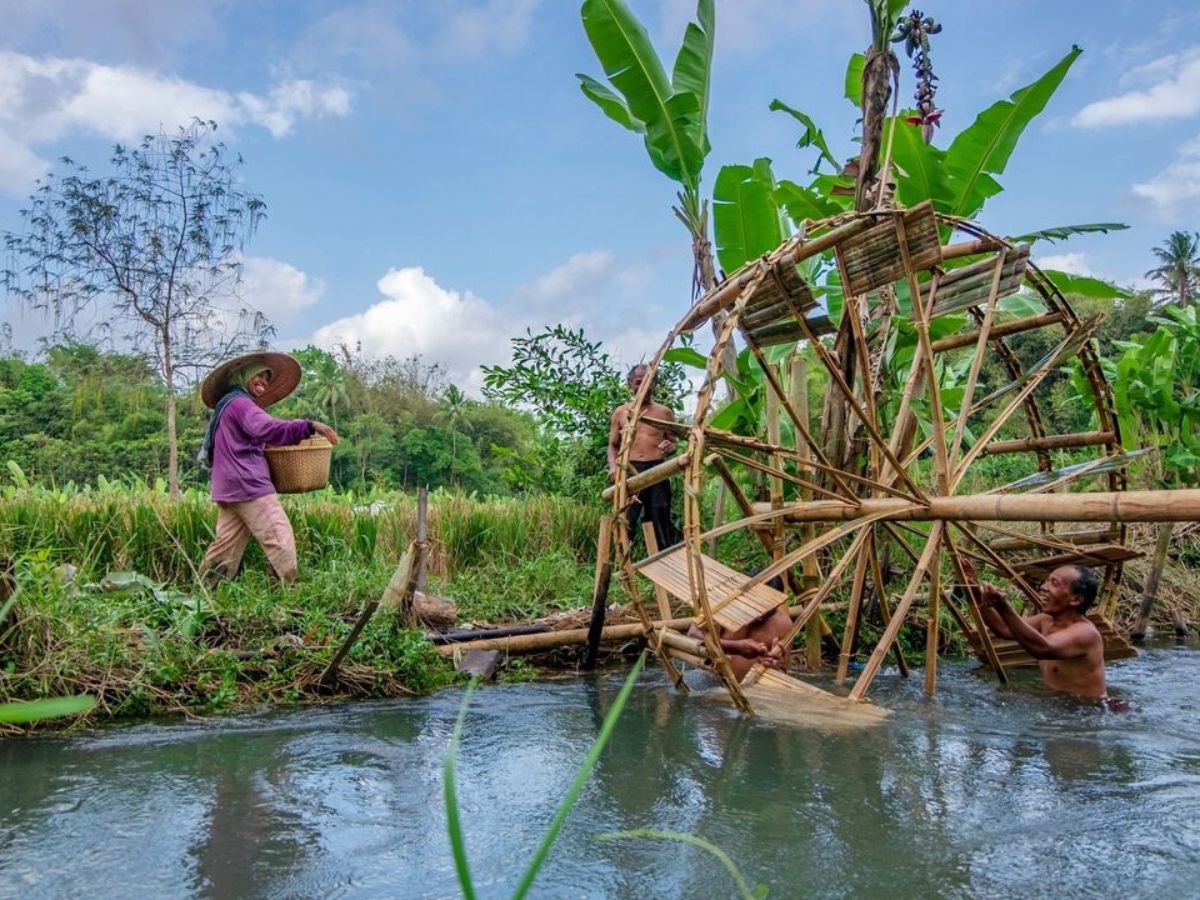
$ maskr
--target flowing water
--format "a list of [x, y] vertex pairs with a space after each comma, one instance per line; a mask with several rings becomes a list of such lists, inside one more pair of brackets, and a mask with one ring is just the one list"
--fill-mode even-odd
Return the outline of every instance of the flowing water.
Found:
[[[741, 717], [713, 697], [675, 695], [658, 672], [646, 672], [532, 892], [539, 897], [733, 897], [735, 885], [722, 865], [700, 848], [664, 840], [596, 841], [597, 834], [644, 827], [687, 832], [723, 847], [753, 884], [766, 884], [772, 897], [1196, 896], [1200, 888], [1200, 651], [1161, 646], [1110, 669], [1110, 687], [1131, 707], [1123, 713], [1041, 693], [1034, 678], [1002, 690], [967, 664], [943, 664], [937, 699], [923, 698], [919, 680], [881, 675], [872, 697], [897, 712], [886, 725], [866, 731], [831, 733]], [[429, 698], [353, 704], [196, 721], [111, 728], [80, 736], [0, 741], [0, 897], [458, 897], [445, 825], [441, 769], [462, 693], [449, 691]], [[476, 886], [483, 897], [509, 897], [623, 680], [611, 672], [597, 677], [485, 688], [475, 693], [461, 748], [457, 784]]]

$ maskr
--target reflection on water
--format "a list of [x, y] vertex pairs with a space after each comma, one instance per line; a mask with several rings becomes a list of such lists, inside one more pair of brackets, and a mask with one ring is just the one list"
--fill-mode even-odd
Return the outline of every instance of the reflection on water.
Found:
[[[1200, 652], [1162, 647], [1113, 668], [1110, 684], [1130, 705], [1125, 713], [1040, 693], [1031, 681], [1001, 690], [966, 665], [943, 665], [939, 697], [925, 699], [918, 679], [880, 678], [873, 699], [897, 711], [888, 724], [861, 732], [828, 734], [742, 717], [714, 696], [677, 696], [657, 674], [646, 674], [538, 882], [535, 894], [546, 897], [731, 896], [732, 885], [720, 864], [692, 846], [657, 841], [596, 842], [599, 833], [644, 827], [691, 832], [728, 850], [751, 882], [769, 884], [773, 896], [889, 896], [1192, 895], [1200, 871]], [[116, 728], [83, 737], [0, 741], [0, 897], [129, 897], [455, 897], [456, 882], [445, 833], [440, 768], [461, 694], [447, 693], [421, 700], [379, 702], [187, 723]], [[461, 752], [458, 779], [472, 869], [482, 897], [508, 897], [616, 695], [619, 674], [592, 679], [494, 687], [476, 693]]]

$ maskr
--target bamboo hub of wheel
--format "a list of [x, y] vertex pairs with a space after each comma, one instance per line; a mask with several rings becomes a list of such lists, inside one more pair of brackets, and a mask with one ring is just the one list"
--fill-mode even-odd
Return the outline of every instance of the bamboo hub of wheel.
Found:
[[[619, 516], [646, 486], [671, 476], [682, 479], [684, 541], [637, 561], [625, 528], [613, 529], [620, 572], [648, 639], [675, 684], [684, 688], [677, 661], [705, 666], [721, 678], [735, 703], [746, 712], [782, 698], [845, 720], [846, 703], [864, 705], [866, 693], [890, 653], [903, 675], [908, 668], [896, 640], [901, 626], [915, 617], [926, 626], [925, 689], [933, 693], [944, 620], [959, 629], [977, 655], [1005, 681], [1007, 668], [1030, 662], [1019, 650], [990, 638], [971, 593], [950, 591], [973, 567], [987, 577], [1006, 581], [1037, 606], [1036, 581], [1049, 565], [1076, 562], [1103, 570], [1098, 612], [1110, 658], [1133, 653], [1103, 617], [1113, 612], [1124, 561], [1139, 554], [1127, 546], [1126, 523], [1200, 518], [1200, 490], [1126, 492], [1126, 466], [1138, 453], [1125, 453], [1110, 391], [1090, 339], [1100, 317], [1084, 321], [1029, 259], [1029, 247], [1014, 245], [965, 220], [937, 215], [926, 203], [912, 209], [885, 209], [809, 223], [802, 233], [734, 273], [699, 299], [671, 331], [649, 365], [652, 376], [681, 335], [710, 325], [715, 336], [689, 424], [666, 424], [643, 415], [653, 378], [646, 378], [634, 399], [618, 456], [618, 479], [605, 495]], [[788, 641], [806, 632], [809, 663], [819, 662], [820, 605], [836, 593], [848, 599], [836, 681], [844, 683], [869, 602], [881, 614], [882, 631], [846, 697], [820, 690], [788, 676], [756, 670], [739, 685], [720, 646], [721, 627], [736, 627], [765, 604], [803, 599]], [[761, 369], [766, 400], [766, 434], [736, 434], [711, 426], [724, 360], [738, 335]], [[1055, 372], [1076, 361], [1094, 416], [1087, 431], [1053, 434], [1044, 414]], [[643, 421], [671, 431], [687, 446], [680, 456], [635, 476], [628, 466], [634, 428]], [[704, 638], [685, 641], [654, 623], [638, 573], [654, 582], [661, 614], [666, 592], [689, 604]], [[757, 574], [740, 573], [717, 561], [722, 536], [747, 531], [763, 548], [763, 562]], [[846, 290], [836, 326], [818, 298], [829, 293], [806, 281], [799, 264], [814, 260], [836, 271]], [[793, 342], [807, 348], [782, 368], [765, 348]], [[721, 491], [730, 502], [717, 521], [710, 500]], [[1106, 528], [1079, 531], [1062, 523], [1105, 522]], [[890, 352], [899, 338], [913, 335], [905, 354]], [[782, 594], [766, 585], [777, 575], [785, 580]], [[1027, 468], [1015, 481], [995, 473]], [[851, 720], [878, 721], [873, 713]]]

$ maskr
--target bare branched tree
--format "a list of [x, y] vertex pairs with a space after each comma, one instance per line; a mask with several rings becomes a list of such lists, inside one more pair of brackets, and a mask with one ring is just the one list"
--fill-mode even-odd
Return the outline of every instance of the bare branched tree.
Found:
[[58, 337], [103, 336], [125, 345], [152, 363], [165, 385], [169, 457], [168, 478], [171, 494], [178, 495], [177, 394], [199, 372], [223, 357], [266, 342], [273, 330], [261, 313], [242, 306], [235, 298], [240, 272], [240, 250], [266, 212], [263, 200], [245, 190], [236, 177], [243, 160], [227, 156], [225, 145], [213, 139], [217, 123], [197, 120], [175, 133], [146, 136], [137, 147], [115, 146], [111, 159], [112, 173], [98, 178], [69, 158], [61, 160], [61, 172], [39, 183], [22, 213], [24, 230], [5, 234], [8, 262], [2, 276], [7, 291], [34, 308], [51, 314]]

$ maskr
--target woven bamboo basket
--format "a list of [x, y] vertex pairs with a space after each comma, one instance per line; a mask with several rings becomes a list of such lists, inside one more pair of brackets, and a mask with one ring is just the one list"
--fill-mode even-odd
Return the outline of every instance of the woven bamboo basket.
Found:
[[328, 484], [331, 464], [332, 444], [322, 435], [315, 435], [295, 445], [264, 448], [272, 481], [279, 493], [301, 493], [322, 489]]

